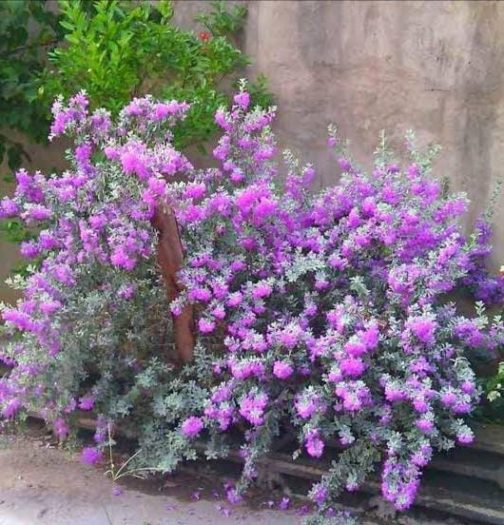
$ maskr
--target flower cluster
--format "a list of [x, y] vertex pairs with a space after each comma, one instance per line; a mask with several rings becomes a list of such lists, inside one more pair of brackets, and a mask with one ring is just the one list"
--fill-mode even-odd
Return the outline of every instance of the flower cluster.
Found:
[[[186, 158], [171, 145], [171, 127], [183, 117], [189, 105], [173, 101], [156, 102], [149, 98], [136, 99], [123, 109], [117, 121], [113, 123], [105, 110], [88, 111], [88, 98], [81, 92], [65, 105], [58, 99], [53, 106], [54, 120], [51, 129], [51, 140], [63, 134], [76, 136], [75, 148], [67, 153], [71, 167], [63, 173], [47, 177], [38, 172], [32, 175], [22, 169], [16, 174], [17, 184], [14, 196], [0, 201], [0, 217], [17, 217], [30, 228], [33, 238], [21, 245], [21, 255], [34, 261], [25, 278], [14, 284], [23, 289], [23, 297], [16, 306], [3, 308], [4, 329], [13, 341], [1, 349], [0, 359], [13, 369], [0, 383], [0, 403], [4, 417], [11, 417], [23, 406], [39, 411], [54, 424], [58, 435], [65, 436], [56, 427], [63, 414], [66, 420], [75, 409], [89, 410], [109, 397], [114, 388], [110, 382], [129, 381], [146, 366], [148, 359], [163, 350], [165, 343], [162, 335], [168, 328], [168, 305], [158, 281], [154, 252], [156, 237], [151, 221], [158, 201], [166, 198], [167, 181], [192, 168]], [[122, 414], [129, 412], [129, 403], [123, 401]]]
[[[444, 298], [459, 285], [473, 283], [478, 268], [478, 289], [485, 290], [483, 275], [476, 262], [481, 250], [463, 235], [459, 219], [467, 207], [464, 195], [444, 195], [440, 183], [431, 177], [428, 158], [411, 149], [411, 160], [404, 168], [392, 162], [385, 147], [378, 150], [371, 174], [362, 170], [340, 149], [334, 167], [342, 173], [339, 183], [322, 191], [312, 191], [315, 170], [286, 151], [284, 164], [277, 162], [275, 140], [270, 128], [276, 110], [249, 109], [250, 96], [241, 90], [230, 110], [220, 109], [214, 119], [224, 132], [212, 154], [220, 167], [197, 171], [171, 144], [170, 127], [188, 107], [177, 102], [157, 103], [148, 98], [133, 101], [113, 123], [105, 112], [87, 113], [87, 98], [78, 94], [66, 107], [57, 101], [52, 134], [75, 133], [78, 142], [72, 156], [73, 168], [58, 178], [20, 172], [15, 198], [2, 201], [0, 213], [39, 225], [36, 238], [23, 246], [23, 254], [41, 260], [24, 284], [24, 297], [15, 309], [4, 309], [3, 317], [14, 338], [1, 355], [13, 370], [0, 384], [0, 403], [7, 418], [24, 406], [45, 410], [61, 436], [68, 434], [67, 417], [76, 409], [95, 409], [108, 418], [143, 417], [142, 452], [136, 459], [153, 468], [170, 470], [180, 457], [187, 457], [193, 438], [210, 435], [210, 449], [234, 429], [242, 430], [244, 467], [242, 488], [257, 475], [255, 461], [268, 450], [281, 432], [290, 432], [301, 453], [317, 458], [324, 456], [328, 440], [337, 440], [342, 449], [341, 459], [310, 493], [323, 513], [339, 490], [356, 490], [377, 462], [382, 462], [382, 495], [400, 510], [411, 506], [423, 471], [434, 450], [471, 442], [472, 432], [463, 420], [479, 399], [475, 377], [466, 355], [466, 349], [492, 350], [504, 340], [502, 325], [490, 325], [481, 310], [474, 319], [465, 318]], [[190, 303], [196, 313], [199, 363], [184, 368], [177, 377], [167, 374], [163, 364], [151, 359], [161, 348], [162, 332], [149, 326], [140, 309], [168, 312], [154, 274], [152, 218], [157, 206], [167, 203], [174, 209], [187, 257], [178, 277], [184, 291], [168, 305], [175, 317]], [[100, 461], [98, 449], [84, 452], [85, 462]], [[332, 134], [328, 143], [338, 149], [338, 139]], [[488, 285], [494, 300], [498, 285]]]
[[[275, 113], [248, 109], [248, 98], [245, 92], [236, 96], [232, 110], [217, 112], [216, 121], [225, 132], [213, 153], [221, 168], [197, 173], [186, 183], [172, 189], [187, 249], [187, 263], [181, 274], [187, 294], [171, 305], [177, 311], [185, 299], [198, 306], [200, 335], [220, 337], [226, 350], [214, 356], [215, 383], [203, 410], [198, 412], [211, 436], [226, 431], [234, 424], [248, 426], [242, 451], [246, 460], [244, 477], [256, 475], [251, 463], [279, 431], [278, 425], [287, 420], [296, 440], [309, 456], [322, 457], [326, 441], [336, 437], [345, 450], [364, 442], [363, 455], [383, 462], [382, 481], [383, 496], [401, 510], [411, 506], [424, 468], [434, 450], [471, 442], [473, 434], [463, 421], [479, 399], [475, 379], [465, 353], [467, 348], [488, 350], [503, 342], [502, 326], [488, 327], [484, 316], [467, 320], [445, 301], [446, 294], [477, 279], [480, 298], [500, 300], [497, 292], [502, 285], [482, 271], [477, 259], [488, 237], [476, 234], [477, 243], [465, 238], [459, 220], [468, 206], [464, 195], [443, 195], [442, 184], [431, 177], [428, 159], [411, 148], [411, 161], [403, 168], [391, 161], [387, 149], [378, 150], [373, 171], [365, 174], [341, 151], [336, 161], [342, 173], [339, 184], [317, 193], [309, 192], [315, 169], [309, 165], [303, 166], [287, 151], [284, 168], [274, 160], [275, 144], [269, 127]], [[343, 489], [355, 490], [366, 476], [356, 478], [352, 473], [359, 470], [360, 459], [341, 463], [314, 490], [314, 500], [323, 510], [333, 494]], [[333, 135], [329, 145], [339, 144]]]
[[502, 272], [497, 276], [490, 275], [486, 269], [485, 263], [492, 251], [492, 247], [490, 243], [492, 232], [491, 226], [487, 217], [480, 217], [477, 221], [475, 227], [469, 255], [470, 260], [467, 275], [461, 280], [461, 284], [466, 287], [477, 300], [489, 305], [501, 305], [504, 301], [504, 275]]

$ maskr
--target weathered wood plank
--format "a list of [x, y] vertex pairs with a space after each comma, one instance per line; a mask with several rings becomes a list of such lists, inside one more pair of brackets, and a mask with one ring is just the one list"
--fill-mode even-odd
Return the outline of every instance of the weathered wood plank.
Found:
[[485, 424], [478, 423], [472, 425], [475, 433], [475, 440], [471, 447], [477, 450], [481, 450], [504, 456], [504, 427], [499, 425]]

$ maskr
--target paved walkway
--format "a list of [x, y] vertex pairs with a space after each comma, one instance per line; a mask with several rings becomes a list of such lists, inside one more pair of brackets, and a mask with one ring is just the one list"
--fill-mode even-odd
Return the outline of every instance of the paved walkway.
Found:
[[[225, 525], [229, 524], [250, 525], [300, 525], [304, 519], [300, 516], [301, 502], [286, 511], [269, 509], [264, 494], [253, 499], [246, 504], [232, 507], [223, 499], [223, 490], [213, 477], [196, 477], [181, 474], [168, 478], [163, 486], [149, 482], [128, 483], [120, 486], [122, 492], [119, 496], [111, 480], [105, 477], [101, 469], [80, 464], [74, 453], [49, 447], [47, 441], [42, 438], [0, 437], [0, 525]], [[438, 522], [419, 520], [404, 516], [397, 520], [388, 519], [380, 521], [363, 515], [362, 525], [442, 525]], [[276, 507], [281, 496], [271, 496]]]
[[53, 448], [47, 448], [45, 442], [29, 439], [12, 439], [7, 444], [4, 437], [0, 450], [0, 525], [218, 525], [234, 524], [249, 525], [289, 525], [300, 524], [302, 519], [294, 509], [286, 512], [262, 508], [260, 503], [254, 508], [241, 505], [232, 507], [223, 499], [221, 487], [211, 489], [207, 486], [198, 487], [199, 480], [188, 481], [186, 476], [176, 476], [168, 480], [162, 491], [151, 494], [121, 485], [122, 494], [117, 495], [111, 480], [105, 477], [100, 469], [79, 464], [74, 454]]

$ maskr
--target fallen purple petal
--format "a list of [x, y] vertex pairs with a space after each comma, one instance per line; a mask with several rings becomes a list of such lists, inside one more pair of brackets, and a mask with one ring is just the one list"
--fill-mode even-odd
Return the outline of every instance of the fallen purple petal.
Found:
[[243, 498], [238, 492], [235, 488], [232, 488], [227, 491], [226, 495], [227, 499], [231, 504], [236, 505], [242, 502]]
[[304, 516], [310, 513], [311, 511], [310, 506], [308, 505], [304, 505], [296, 509], [296, 514], [300, 516]]
[[287, 510], [290, 506], [290, 498], [286, 497], [284, 497], [280, 502], [278, 506], [280, 510]]
[[218, 504], [217, 506], [216, 504], [216, 509], [223, 515], [228, 518], [231, 514], [231, 510], [229, 508], [225, 507], [222, 505]]

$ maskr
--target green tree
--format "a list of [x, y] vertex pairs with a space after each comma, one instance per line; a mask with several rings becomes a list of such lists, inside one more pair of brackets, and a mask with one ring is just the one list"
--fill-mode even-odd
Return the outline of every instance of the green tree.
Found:
[[38, 78], [44, 69], [44, 61], [48, 50], [62, 38], [62, 29], [58, 24], [58, 15], [48, 10], [44, 0], [5, 0], [0, 3], [0, 87], [0, 116], [2, 124], [0, 134], [0, 162], [6, 159], [11, 170], [20, 167], [23, 157], [28, 158], [21, 144], [8, 135], [14, 131], [19, 132], [35, 142], [41, 142], [46, 139], [49, 113], [39, 101], [37, 92]]
[[[57, 95], [68, 97], [81, 90], [87, 91], [93, 107], [104, 107], [114, 114], [134, 97], [150, 93], [159, 98], [184, 100], [192, 104], [186, 119], [174, 128], [174, 144], [178, 149], [193, 144], [201, 147], [216, 129], [213, 116], [218, 106], [227, 104], [228, 94], [222, 85], [236, 82], [239, 73], [250, 61], [237, 47], [236, 36], [243, 27], [247, 12], [243, 5], [230, 5], [222, 1], [212, 2], [210, 11], [198, 15], [196, 19], [206, 31], [198, 33], [180, 28], [173, 23], [174, 9], [171, 0], [160, 0], [154, 3], [143, 0], [59, 0], [57, 12], [51, 11], [44, 0], [4, 0], [0, 5], [0, 31], [3, 37], [0, 41], [0, 115], [4, 130], [16, 130], [36, 142], [44, 142], [48, 134], [51, 103]], [[6, 156], [10, 170], [18, 169], [24, 157], [30, 159], [21, 144], [0, 131], [0, 161]], [[254, 103], [266, 106], [272, 102], [264, 77], [260, 76], [249, 87]], [[16, 221], [1, 222], [0, 228], [10, 241], [18, 242], [26, 238], [26, 230]]]
[[[244, 25], [247, 10], [242, 6], [228, 6], [221, 2], [212, 2], [212, 11], [198, 16], [198, 20], [207, 30], [198, 34], [178, 27], [173, 22], [174, 9], [170, 0], [163, 0], [153, 3], [143, 1], [97, 0], [91, 3], [73, 0], [60, 0], [61, 24], [65, 32], [64, 41], [49, 53], [50, 66], [41, 76], [41, 90], [48, 101], [58, 95], [69, 96], [82, 89], [87, 92], [94, 107], [104, 107], [115, 113], [133, 97], [148, 93], [162, 98], [184, 100], [191, 103], [191, 108], [185, 121], [175, 129], [175, 146], [180, 148], [195, 143], [200, 144], [214, 132], [213, 114], [219, 106], [226, 103], [227, 95], [221, 88], [222, 80], [247, 65], [250, 61], [236, 46], [233, 37]], [[268, 100], [264, 84], [260, 82], [255, 84], [254, 91], [262, 104]]]

